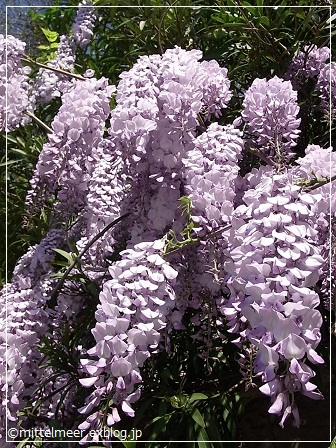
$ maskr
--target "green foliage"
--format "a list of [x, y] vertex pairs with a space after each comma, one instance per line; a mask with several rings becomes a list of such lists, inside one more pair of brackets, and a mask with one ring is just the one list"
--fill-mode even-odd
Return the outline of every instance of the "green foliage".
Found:
[[166, 254], [170, 253], [170, 252], [179, 250], [188, 245], [199, 242], [199, 239], [192, 236], [193, 229], [195, 228], [195, 224], [192, 219], [191, 214], [192, 210], [192, 206], [190, 198], [184, 196], [179, 199], [182, 204], [178, 207], [181, 208], [181, 214], [186, 220], [186, 226], [181, 232], [179, 236], [177, 237], [174, 231], [170, 230], [166, 238], [166, 242], [164, 252]]
[[[201, 342], [193, 337], [193, 326], [190, 322], [193, 313], [189, 310], [182, 320], [186, 328], [183, 333], [179, 332], [174, 332], [166, 336], [166, 343], [169, 347], [169, 352], [162, 351], [147, 361], [141, 375], [146, 378], [141, 398], [136, 405], [136, 415], [134, 420], [130, 420], [131, 425], [142, 429], [143, 433], [142, 440], [153, 440], [153, 448], [160, 445], [155, 443], [156, 439], [171, 441], [167, 446], [171, 447], [175, 446], [174, 441], [198, 441], [194, 446], [205, 446], [201, 443], [208, 440], [227, 441], [235, 440], [236, 432], [236, 419], [243, 410], [241, 396], [237, 391], [241, 383], [238, 369], [234, 363], [235, 349], [226, 339], [220, 338], [211, 331], [211, 346], [208, 352]], [[211, 329], [214, 327], [209, 323]]]
[[[7, 159], [4, 151], [0, 165], [0, 197], [1, 211], [5, 217], [5, 206], [7, 197], [7, 215], [9, 223], [7, 229], [8, 247], [8, 273], [10, 274], [19, 256], [26, 252], [29, 246], [40, 241], [41, 237], [49, 227], [48, 216], [48, 211], [42, 210], [41, 214], [34, 219], [33, 225], [27, 226], [23, 225], [25, 212], [24, 205], [26, 193], [29, 187], [29, 182], [40, 151], [44, 142], [44, 136], [37, 132], [31, 124], [24, 128], [7, 135]], [[3, 273], [5, 264], [5, 238], [1, 239], [0, 273]], [[1, 235], [5, 235], [5, 220], [3, 219], [0, 224]], [[5, 149], [6, 142], [4, 136], [0, 136], [0, 144]], [[4, 281], [2, 274], [0, 281]], [[7, 185], [7, 196], [6, 193], [6, 183]]]

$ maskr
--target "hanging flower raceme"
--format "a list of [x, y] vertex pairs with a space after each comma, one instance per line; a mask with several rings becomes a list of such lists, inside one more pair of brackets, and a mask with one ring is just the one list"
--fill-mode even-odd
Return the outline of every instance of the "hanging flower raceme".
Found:
[[294, 88], [297, 89], [309, 78], [314, 78], [319, 75], [322, 69], [324, 69], [326, 61], [330, 58], [330, 48], [324, 47], [319, 48], [315, 45], [308, 45], [294, 57], [285, 74], [285, 79], [291, 81]]
[[[78, 411], [83, 414], [89, 414], [85, 421], [79, 425], [80, 429], [98, 429], [104, 424], [111, 426], [120, 421], [119, 410], [130, 416], [135, 416], [131, 404], [140, 398], [140, 389], [136, 385], [142, 382], [140, 370], [146, 360], [153, 352], [157, 351], [167, 324], [167, 319], [175, 305], [175, 297], [173, 289], [177, 273], [160, 255], [165, 242], [159, 241], [139, 243], [133, 248], [121, 252], [122, 260], [117, 262], [109, 269], [112, 279], [105, 282], [99, 298], [100, 303], [96, 313], [97, 324], [92, 331], [97, 344], [87, 351], [85, 358], [81, 359], [83, 372], [90, 376], [79, 380], [84, 387], [94, 386], [94, 391], [87, 397], [85, 405]], [[107, 407], [107, 421], [103, 421], [100, 413], [95, 411], [99, 405], [99, 409]], [[111, 399], [113, 404], [111, 409]]]
[[283, 163], [290, 156], [295, 155], [290, 151], [295, 145], [300, 132], [299, 127], [301, 121], [297, 117], [299, 111], [299, 107], [297, 103], [297, 93], [293, 89], [291, 83], [275, 76], [269, 80], [256, 78], [245, 94], [243, 105], [242, 117], [247, 125], [247, 132], [250, 133], [252, 147], [255, 145], [278, 163]]
[[72, 88], [75, 81], [72, 77], [52, 70], [53, 69], [60, 69], [69, 72], [70, 74], [74, 72], [75, 56], [75, 46], [67, 36], [61, 35], [55, 59], [50, 61], [45, 65], [50, 66], [51, 70], [40, 68], [34, 82], [32, 95], [36, 104], [44, 104], [55, 98], [61, 97], [62, 94], [67, 92]]
[[[335, 227], [336, 211], [336, 195], [335, 193], [336, 181], [325, 183], [328, 178], [333, 178], [336, 174], [336, 152], [332, 151], [332, 148], [323, 148], [317, 145], [310, 145], [306, 148], [304, 157], [297, 159], [298, 166], [292, 167], [291, 171], [299, 180], [299, 182], [309, 188], [314, 187], [314, 191], [321, 195], [322, 200], [316, 203], [316, 213], [310, 224], [315, 228], [318, 233], [318, 242], [324, 261], [324, 265], [322, 269], [321, 278], [322, 283], [321, 290], [321, 298], [324, 304], [327, 309], [335, 309], [335, 280], [336, 276], [335, 253], [335, 239], [336, 231]], [[324, 181], [324, 185], [320, 183]]]
[[88, 0], [82, 0], [78, 5], [78, 9], [75, 21], [73, 27], [73, 34], [75, 43], [81, 48], [85, 48], [89, 43], [93, 35], [93, 30], [96, 18], [94, 10], [92, 1]]
[[[39, 364], [43, 357], [37, 346], [41, 341], [42, 337], [47, 334], [52, 321], [50, 311], [46, 306], [53, 283], [49, 276], [51, 269], [51, 263], [54, 258], [55, 253], [52, 249], [61, 245], [64, 241], [64, 235], [63, 230], [50, 230], [48, 235], [37, 245], [31, 248], [28, 253], [21, 258], [15, 268], [12, 282], [3, 288], [0, 295], [0, 381], [0, 411], [1, 431], [6, 431], [5, 418], [9, 422], [9, 426], [16, 427], [18, 419], [17, 413], [23, 408], [36, 386], [42, 373]], [[6, 436], [0, 431], [0, 438]], [[5, 396], [7, 392], [8, 402], [6, 403]]]
[[6, 127], [9, 132], [20, 126], [28, 123], [30, 119], [25, 113], [34, 111], [34, 101], [31, 97], [31, 89], [28, 76], [31, 68], [22, 66], [21, 59], [24, 55], [25, 43], [10, 35], [5, 38], [0, 34], [0, 111], [0, 131], [4, 131]]
[[201, 134], [194, 142], [195, 148], [187, 153], [188, 158], [183, 160], [185, 175], [185, 190], [192, 203], [192, 219], [207, 232], [213, 230], [230, 222], [234, 206], [233, 203], [235, 195], [235, 182], [239, 171], [238, 162], [241, 156], [243, 146], [242, 133], [231, 125], [224, 127], [214, 123], [208, 127], [207, 131]]
[[86, 203], [87, 187], [95, 160], [95, 151], [103, 136], [105, 122], [110, 112], [109, 102], [115, 86], [109, 86], [106, 79], [97, 80], [94, 78], [83, 81], [76, 81], [70, 91], [62, 96], [62, 105], [51, 126], [53, 131], [49, 136], [49, 142], [44, 145], [37, 164], [31, 183], [32, 188], [29, 192], [26, 200], [27, 206], [46, 203], [54, 195], [57, 202], [56, 208], [63, 213], [63, 216], [71, 216], [81, 210]]
[[321, 70], [319, 74], [316, 86], [316, 90], [320, 92], [321, 107], [326, 116], [327, 120], [331, 119], [332, 120], [336, 120], [336, 63], [332, 62], [330, 64], [326, 64]]
[[241, 347], [247, 346], [254, 357], [254, 374], [259, 375], [264, 383], [260, 390], [271, 397], [273, 403], [268, 412], [282, 415], [281, 426], [289, 415], [293, 414], [297, 427], [300, 422], [294, 399], [295, 392], [299, 392], [314, 399], [321, 399], [322, 395], [316, 390], [317, 386], [310, 381], [315, 375], [314, 371], [304, 363], [307, 359], [314, 364], [323, 363], [322, 359], [315, 350], [321, 339], [320, 328], [322, 324], [322, 317], [317, 308], [321, 300], [313, 289], [319, 279], [324, 262], [317, 244], [317, 232], [310, 223], [316, 214], [316, 205], [321, 199], [321, 194], [301, 193], [301, 187], [296, 185], [293, 177], [289, 174], [276, 175], [271, 167], [263, 167], [258, 170], [254, 168], [248, 176], [249, 188], [243, 198], [245, 204], [235, 210], [232, 229], [226, 256], [232, 260], [225, 263], [225, 269], [228, 273], [227, 284], [231, 292], [230, 297], [223, 308], [231, 332], [240, 335], [235, 342]]

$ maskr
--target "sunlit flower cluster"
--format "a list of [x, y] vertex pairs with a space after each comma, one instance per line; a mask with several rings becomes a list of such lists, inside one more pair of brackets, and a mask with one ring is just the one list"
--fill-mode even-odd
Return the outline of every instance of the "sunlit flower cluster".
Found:
[[0, 86], [0, 131], [7, 129], [9, 132], [21, 125], [27, 124], [30, 119], [25, 113], [34, 111], [34, 101], [30, 98], [31, 94], [28, 75], [30, 72], [30, 67], [23, 67], [21, 61], [21, 57], [23, 57], [26, 44], [12, 36], [5, 37], [0, 34], [0, 75], [1, 79]]
[[164, 247], [164, 241], [156, 241], [152, 243], [140, 243], [121, 253], [122, 259], [109, 269], [112, 279], [106, 282], [100, 295], [96, 316], [97, 323], [92, 332], [96, 341], [96, 345], [87, 351], [88, 358], [81, 358], [82, 369], [89, 377], [80, 379], [80, 383], [85, 387], [95, 386], [94, 392], [89, 395], [83, 408], [79, 409], [80, 414], [90, 414], [79, 427], [81, 429], [100, 428], [102, 423], [100, 412], [92, 412], [110, 394], [113, 398], [113, 408], [108, 411], [107, 422], [108, 426], [112, 426], [120, 420], [119, 412], [120, 408], [126, 415], [134, 416], [134, 411], [131, 404], [140, 398], [140, 389], [136, 385], [142, 382], [140, 369], [151, 353], [156, 351], [162, 337], [162, 331], [166, 327], [167, 319], [175, 304], [175, 297], [173, 288], [177, 272], [159, 255]]
[[258, 170], [254, 169], [248, 176], [249, 186], [243, 198], [245, 204], [235, 210], [225, 269], [229, 275], [227, 282], [231, 295], [223, 310], [227, 318], [230, 332], [240, 335], [236, 341], [240, 347], [251, 346], [255, 354], [254, 371], [266, 384], [259, 389], [271, 397], [273, 404], [268, 412], [282, 415], [281, 426], [291, 413], [295, 417], [295, 425], [299, 426], [300, 421], [294, 400], [294, 392], [298, 391], [314, 399], [322, 398], [315, 385], [309, 381], [315, 376], [314, 371], [304, 363], [307, 358], [312, 364], [323, 363], [322, 359], [315, 351], [321, 339], [320, 328], [322, 324], [322, 317], [317, 308], [320, 302], [319, 295], [313, 290], [320, 277], [319, 271], [324, 265], [324, 260], [317, 245], [317, 232], [309, 222], [315, 215], [315, 204], [322, 199], [320, 194], [300, 193], [300, 187], [293, 184], [293, 178], [286, 174], [274, 174], [272, 167], [263, 167]]
[[55, 194], [58, 205], [58, 209], [63, 211], [64, 215], [70, 216], [83, 208], [86, 202], [87, 185], [92, 171], [92, 166], [95, 159], [95, 151], [103, 135], [105, 122], [110, 112], [109, 102], [115, 86], [108, 86], [107, 79], [97, 80], [93, 78], [82, 81], [76, 81], [72, 89], [62, 96], [62, 104], [51, 126], [53, 131], [49, 136], [49, 142], [44, 145], [37, 164], [31, 183], [32, 188], [27, 197], [27, 205], [46, 203], [52, 194]]

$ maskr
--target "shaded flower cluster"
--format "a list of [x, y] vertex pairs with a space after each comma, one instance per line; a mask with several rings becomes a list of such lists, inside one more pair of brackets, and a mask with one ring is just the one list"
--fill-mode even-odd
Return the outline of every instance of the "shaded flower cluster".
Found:
[[[51, 263], [55, 256], [54, 248], [61, 247], [64, 243], [65, 235], [62, 229], [52, 229], [40, 243], [34, 246], [18, 261], [13, 274], [12, 283], [6, 285], [1, 291], [0, 298], [1, 302], [0, 311], [0, 366], [1, 402], [3, 407], [0, 412], [1, 424], [1, 430], [5, 430], [4, 420], [7, 414], [8, 421], [15, 426], [17, 421], [17, 412], [24, 406], [27, 399], [31, 396], [41, 374], [39, 363], [43, 356], [38, 350], [37, 345], [48, 330], [52, 322], [52, 314], [46, 305], [54, 282], [48, 277], [52, 269]], [[5, 402], [4, 398], [6, 391], [8, 395], [7, 412], [4, 411]], [[6, 369], [7, 371], [7, 384], [6, 381]]]
[[[22, 409], [38, 383], [40, 375], [39, 363], [43, 356], [39, 351], [37, 345], [47, 330], [50, 323], [50, 317], [45, 308], [51, 283], [48, 276], [43, 276], [33, 289], [28, 278], [25, 284], [21, 278], [18, 283], [8, 284], [1, 292], [0, 297], [1, 304], [0, 317], [1, 330], [0, 335], [0, 416], [1, 427], [0, 437], [6, 438], [5, 432], [6, 426], [5, 421], [7, 417], [8, 427], [16, 427], [18, 418], [17, 413]], [[6, 393], [9, 397], [6, 403]]]
[[329, 121], [330, 118], [333, 122], [336, 118], [336, 63], [332, 62], [325, 65], [321, 70], [319, 74], [316, 86], [316, 90], [320, 92], [321, 107]]
[[38, 282], [41, 276], [50, 271], [50, 265], [55, 257], [55, 248], [62, 248], [66, 239], [65, 230], [61, 229], [51, 229], [48, 233], [45, 238], [42, 239], [40, 243], [30, 247], [26, 254], [22, 256], [15, 266], [13, 274], [15, 279], [28, 279], [33, 286]]
[[319, 48], [315, 45], [309, 45], [304, 47], [303, 51], [299, 51], [298, 55], [294, 57], [286, 72], [285, 79], [290, 80], [292, 83], [295, 89], [299, 88], [308, 78], [314, 78], [319, 75], [321, 71], [325, 66], [326, 61], [330, 58], [330, 49], [327, 47], [323, 47]]

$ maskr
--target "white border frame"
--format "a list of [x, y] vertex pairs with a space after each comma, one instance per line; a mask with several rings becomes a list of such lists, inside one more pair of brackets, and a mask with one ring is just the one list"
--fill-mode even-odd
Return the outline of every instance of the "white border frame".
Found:
[[[278, 441], [262, 440], [258, 441], [252, 440], [243, 441], [239, 440], [235, 441], [205, 441], [208, 443], [263, 443], [267, 442], [274, 443], [291, 443], [295, 442], [302, 443], [332, 443], [332, 420], [331, 393], [331, 362], [329, 369], [330, 380], [329, 403], [329, 415], [330, 419], [329, 426], [329, 432], [330, 440], [301, 440], [282, 440]], [[6, 197], [5, 212], [5, 238], [6, 242], [5, 255], [5, 271], [6, 311], [6, 346], [8, 346], [8, 333], [7, 320], [8, 316], [7, 301], [7, 284], [8, 278], [7, 274], [8, 270], [7, 262], [8, 252], [8, 228], [7, 219], [8, 215], [7, 200], [8, 189], [7, 164], [5, 172], [6, 178], [6, 184], [5, 193]], [[152, 5], [136, 5], [132, 6], [94, 6], [95, 9], [102, 8], [175, 8], [190, 8], [194, 9], [203, 8], [210, 8], [213, 6], [203, 6], [201, 5], [189, 6], [172, 5], [168, 6], [162, 5], [158, 6]], [[306, 8], [329, 8], [329, 45], [331, 57], [332, 53], [331, 43], [332, 39], [332, 5], [328, 6], [320, 5], [307, 5]], [[6, 39], [8, 34], [8, 25], [7, 21], [8, 15], [8, 8], [35, 8], [40, 9], [57, 7], [52, 5], [50, 6], [37, 5], [39, 6], [28, 5], [24, 6], [12, 5], [6, 5]], [[136, 440], [135, 443], [186, 443], [190, 442], [198, 443], [198, 441], [150, 441]], [[7, 120], [8, 98], [6, 88], [6, 116], [5, 120], [6, 126], [6, 162], [8, 153], [7, 128]], [[50, 440], [40, 441], [43, 443], [79, 443], [79, 441], [72, 441]], [[286, 8], [289, 6], [278, 6], [262, 5], [264, 6], [250, 5], [256, 8]], [[332, 124], [332, 118], [330, 113], [329, 126], [329, 142], [331, 148], [332, 146], [332, 138], [331, 134]], [[13, 440], [8, 440], [8, 420], [6, 414], [6, 443], [13, 443]], [[331, 331], [329, 331], [329, 358], [331, 361]], [[7, 370], [8, 354], [6, 350], [6, 385], [8, 382], [8, 368]], [[329, 257], [330, 265], [329, 273], [331, 278], [331, 267], [332, 253], [330, 244]], [[332, 183], [333, 182], [329, 182], [330, 202], [330, 210], [331, 208]], [[328, 222], [330, 227], [329, 232], [330, 242], [332, 233], [331, 228], [331, 214]], [[6, 80], [7, 78], [7, 39], [6, 42], [6, 53], [5, 57], [6, 63]], [[223, 6], [213, 5], [219, 8], [236, 8], [236, 6]], [[330, 69], [329, 84], [330, 93], [332, 85], [331, 71]], [[304, 8], [304, 5], [291, 5], [290, 8]], [[59, 8], [76, 8], [76, 6], [63, 5]], [[330, 178], [332, 177], [331, 166], [332, 161], [330, 151]], [[330, 94], [329, 102], [330, 112], [332, 104], [331, 96]], [[87, 8], [93, 6], [87, 5], [81, 5], [80, 8]], [[6, 389], [6, 405], [8, 401], [8, 389]], [[109, 441], [111, 443], [121, 443], [121, 440]], [[330, 305], [332, 293], [331, 286], [330, 286]], [[104, 440], [100, 442], [86, 442], [92, 444], [104, 442]], [[331, 318], [331, 306], [330, 309], [330, 325], [332, 325]], [[240, 5], [244, 8], [248, 8], [249, 6]], [[24, 441], [14, 440], [19, 443]]]

